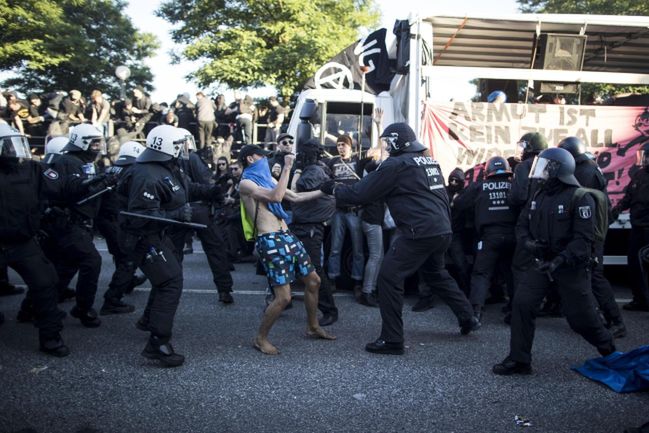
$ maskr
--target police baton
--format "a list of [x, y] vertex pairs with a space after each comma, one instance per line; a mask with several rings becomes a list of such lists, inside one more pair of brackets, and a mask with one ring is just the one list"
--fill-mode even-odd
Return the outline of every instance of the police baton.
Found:
[[82, 205], [87, 202], [107, 192], [111, 191], [115, 187], [106, 187], [106, 188], [95, 193], [77, 202], [76, 201], [76, 205]]
[[205, 229], [209, 226], [203, 224], [188, 222], [183, 222], [172, 219], [162, 217], [158, 217], [154, 216], [131, 212], [125, 211], [120, 211], [120, 214], [127, 216], [129, 216], [161, 222], [173, 224], [180, 225], [197, 229]]

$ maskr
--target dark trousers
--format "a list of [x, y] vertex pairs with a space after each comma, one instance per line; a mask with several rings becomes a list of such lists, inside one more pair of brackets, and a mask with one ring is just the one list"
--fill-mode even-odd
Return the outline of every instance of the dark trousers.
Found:
[[503, 270], [509, 296], [513, 296], [513, 278], [510, 270], [516, 244], [514, 232], [508, 233], [487, 230], [481, 235], [476, 253], [475, 260], [471, 276], [471, 286], [470, 301], [473, 306], [483, 307], [493, 278], [497, 270]]
[[165, 342], [171, 338], [174, 318], [181, 296], [183, 285], [182, 267], [175, 253], [173, 244], [169, 238], [151, 235], [140, 239], [136, 242], [135, 251], [136, 257], [142, 257], [140, 267], [153, 286], [142, 318], [143, 322], [147, 324], [152, 334]]
[[68, 224], [58, 229], [49, 231], [51, 249], [48, 253], [48, 257], [56, 256], [54, 263], [59, 278], [59, 282], [57, 287], [59, 292], [65, 289], [76, 272], [79, 272], [76, 288], [76, 303], [79, 310], [86, 311], [93, 307], [101, 268], [101, 257], [93, 242], [93, 236], [89, 229], [75, 224]]
[[105, 292], [104, 297], [109, 302], [119, 302], [130, 287], [136, 267], [136, 261], [133, 255], [133, 251], [129, 251], [125, 244], [125, 238], [126, 234], [120, 230], [117, 220], [100, 218], [95, 221], [97, 229], [105, 239], [109, 252], [113, 257], [115, 268], [107, 291]]
[[649, 227], [632, 227], [629, 248], [628, 261], [634, 280], [632, 287], [633, 300], [637, 302], [644, 303], [649, 302], [649, 299], [646, 299], [645, 293], [649, 293], [644, 281], [642, 274], [642, 270], [639, 262], [638, 253], [641, 248], [649, 244]]
[[595, 253], [597, 258], [597, 262], [592, 269], [592, 277], [591, 281], [593, 293], [600, 309], [608, 323], [621, 323], [622, 321], [620, 310], [617, 304], [613, 290], [609, 282], [604, 275], [603, 255], [604, 243], [595, 243]]
[[[471, 269], [465, 253], [463, 244], [462, 237], [459, 233], [453, 233], [452, 241], [446, 253], [447, 256], [452, 263], [450, 266], [453, 276], [456, 280], [461, 290], [469, 297], [470, 291], [470, 275]], [[446, 267], [449, 267], [448, 262]]]
[[57, 275], [53, 265], [45, 256], [36, 240], [32, 239], [22, 243], [10, 246], [0, 246], [0, 268], [11, 267], [20, 275], [28, 287], [28, 293], [22, 307], [27, 310], [33, 310], [35, 318], [35, 325], [39, 330], [40, 341], [57, 338], [63, 327], [62, 320], [65, 315], [57, 308], [58, 293], [56, 287]]
[[[208, 264], [212, 272], [214, 283], [219, 293], [232, 292], [233, 282], [230, 270], [231, 264], [223, 234], [219, 231], [222, 229], [213, 222], [209, 224], [207, 229], [197, 230], [196, 233], [200, 241], [207, 258]], [[182, 252], [185, 244], [186, 234], [192, 230], [177, 227], [169, 232], [169, 236], [176, 250], [179, 254], [177, 256], [182, 264], [183, 258]]]
[[540, 307], [541, 303], [547, 292], [554, 285], [557, 289], [562, 301], [562, 312], [565, 316], [571, 328], [598, 349], [612, 346], [612, 336], [605, 327], [596, 310], [596, 306], [591, 287], [591, 275], [589, 269], [585, 267], [574, 268], [568, 267], [561, 267], [553, 275], [554, 283], [551, 282], [546, 274], [530, 269], [525, 276], [524, 281], [517, 288], [514, 296], [512, 308], [510, 351], [510, 358], [516, 362], [531, 363], [531, 352], [535, 330], [535, 319]]
[[512, 268], [511, 266], [513, 280], [514, 294], [516, 292], [523, 281], [526, 273], [533, 268], [534, 262], [534, 258], [531, 253], [527, 250], [522, 242], [517, 242], [514, 252], [512, 262]]
[[404, 235], [398, 237], [390, 247], [384, 258], [378, 278], [378, 296], [382, 321], [382, 329], [380, 338], [387, 342], [402, 343], [404, 339], [402, 314], [404, 289], [403, 285], [404, 279], [419, 270], [421, 278], [449, 305], [461, 324], [466, 323], [471, 320], [473, 314], [471, 305], [454, 280], [446, 270], [444, 266], [444, 255], [451, 242], [451, 233], [422, 239], [412, 239]]
[[291, 232], [302, 242], [321, 281], [319, 292], [318, 309], [325, 315], [338, 316], [338, 310], [335, 303], [329, 282], [323, 270], [323, 261], [322, 252], [325, 229], [323, 223], [314, 223], [310, 224], [292, 224], [290, 227]]
[[198, 131], [199, 139], [198, 148], [201, 149], [210, 143], [214, 126], [214, 121], [198, 121]]

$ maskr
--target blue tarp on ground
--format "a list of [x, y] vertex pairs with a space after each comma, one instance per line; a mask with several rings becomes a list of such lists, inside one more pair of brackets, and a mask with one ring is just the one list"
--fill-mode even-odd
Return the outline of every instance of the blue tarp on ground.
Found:
[[571, 367], [575, 370], [591, 379], [603, 383], [615, 391], [620, 393], [639, 392], [637, 391], [649, 390], [649, 345], [645, 345], [626, 353], [620, 352], [616, 352], [608, 356], [593, 359], [586, 361], [583, 365]]

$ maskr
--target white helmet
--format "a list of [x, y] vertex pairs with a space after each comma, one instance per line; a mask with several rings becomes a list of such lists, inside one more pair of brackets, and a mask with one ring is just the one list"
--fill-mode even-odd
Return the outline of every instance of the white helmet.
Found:
[[185, 147], [183, 155], [184, 159], [189, 157], [189, 153], [197, 150], [195, 139], [192, 133], [186, 129], [182, 128], [178, 128], [185, 137]]
[[26, 137], [20, 134], [20, 132], [7, 124], [0, 124], [0, 158], [31, 159], [31, 153], [28, 141]]
[[137, 159], [140, 162], [149, 162], [156, 161], [160, 162], [167, 161], [173, 158], [177, 158], [183, 150], [186, 139], [185, 135], [177, 128], [170, 125], [159, 125], [151, 130], [147, 135], [146, 142], [146, 150], [139, 155]]
[[45, 154], [61, 154], [64, 147], [68, 144], [69, 140], [68, 136], [57, 136], [52, 138], [46, 143], [45, 148]]
[[79, 124], [70, 131], [70, 136], [68, 144], [62, 151], [70, 151], [74, 152], [91, 150], [89, 151], [105, 154], [106, 152], [106, 144], [102, 132], [90, 124]]
[[122, 166], [129, 165], [135, 163], [135, 159], [146, 149], [143, 145], [137, 142], [133, 141], [127, 141], [121, 145], [119, 150], [118, 157], [114, 164], [118, 166]]

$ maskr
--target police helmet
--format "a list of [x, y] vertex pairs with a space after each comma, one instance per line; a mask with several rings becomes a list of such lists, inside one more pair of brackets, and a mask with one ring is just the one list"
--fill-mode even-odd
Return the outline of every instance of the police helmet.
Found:
[[519, 140], [518, 145], [522, 154], [523, 158], [533, 155], [538, 154], [544, 150], [548, 148], [547, 141], [540, 133], [536, 132], [532, 132], [524, 134]]
[[46, 155], [51, 154], [61, 154], [63, 150], [68, 143], [70, 139], [66, 136], [57, 136], [52, 138], [46, 143], [44, 151]]
[[390, 155], [396, 155], [405, 152], [411, 153], [424, 151], [427, 147], [418, 141], [414, 132], [408, 124], [400, 122], [389, 125], [383, 132], [380, 137], [387, 143], [387, 149]]
[[28, 141], [26, 137], [20, 134], [20, 132], [7, 124], [0, 124], [0, 158], [7, 159], [31, 159], [31, 153]]
[[186, 137], [179, 129], [170, 125], [159, 125], [154, 128], [147, 134], [146, 141], [146, 148], [137, 158], [137, 162], [161, 162], [168, 161], [174, 158], [178, 158], [181, 152], [185, 147]]
[[645, 143], [645, 144], [641, 146], [639, 150], [636, 153], [636, 157], [637, 159], [636, 164], [646, 169], [649, 168], [649, 143]]
[[558, 147], [566, 150], [571, 153], [571, 154], [575, 159], [579, 156], [584, 154], [586, 151], [586, 147], [583, 141], [577, 137], [573, 136], [570, 136], [563, 139], [558, 145]]
[[500, 156], [494, 156], [487, 161], [485, 171], [487, 178], [498, 175], [504, 175], [502, 174], [511, 175], [512, 173], [508, 161], [504, 158]]
[[551, 148], [543, 151], [536, 157], [530, 171], [530, 178], [545, 180], [556, 178], [567, 185], [581, 186], [574, 175], [575, 167], [575, 161], [572, 155], [566, 150], [562, 148]]
[[121, 145], [119, 150], [118, 157], [114, 164], [118, 166], [124, 166], [133, 164], [139, 155], [145, 151], [145, 147], [139, 143], [134, 141], [127, 141]]
[[106, 154], [106, 144], [102, 132], [95, 127], [89, 124], [81, 124], [76, 126], [70, 131], [70, 135], [68, 143], [62, 150], [64, 152], [70, 152], [89, 151], [95, 153], [99, 153]]

